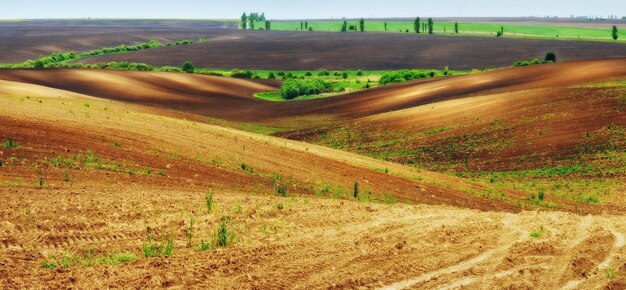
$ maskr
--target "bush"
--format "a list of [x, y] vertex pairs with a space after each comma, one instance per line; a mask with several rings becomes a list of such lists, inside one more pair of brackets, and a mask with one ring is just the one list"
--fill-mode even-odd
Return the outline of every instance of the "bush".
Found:
[[276, 79], [276, 77], [274, 73], [272, 72], [270, 72], [268, 76], [268, 79]]
[[557, 61], [555, 53], [552, 52], [548, 52], [545, 57], [544, 60], [546, 62], [555, 62]]
[[231, 73], [231, 77], [236, 78], [251, 78], [253, 77], [253, 73], [250, 71], [249, 70], [241, 72], [237, 70], [236, 70]]
[[287, 79], [282, 85], [280, 89], [280, 93], [283, 98], [287, 99], [291, 99], [295, 98], [299, 96], [308, 95], [313, 95], [318, 94], [329, 91], [331, 88], [331, 84], [327, 82], [317, 79], [309, 80]]
[[401, 71], [396, 71], [383, 73], [379, 82], [382, 85], [392, 83], [402, 82], [406, 81], [426, 78], [430, 77], [434, 77], [442, 74], [441, 72], [433, 70], [399, 70]]
[[320, 76], [330, 76], [330, 72], [329, 72], [326, 70], [322, 70], [318, 72], [317, 75]]
[[307, 71], [304, 75], [307, 76], [312, 76], [312, 73]]
[[182, 66], [182, 70], [187, 73], [193, 73], [195, 69], [193, 65], [190, 61], [185, 61]]

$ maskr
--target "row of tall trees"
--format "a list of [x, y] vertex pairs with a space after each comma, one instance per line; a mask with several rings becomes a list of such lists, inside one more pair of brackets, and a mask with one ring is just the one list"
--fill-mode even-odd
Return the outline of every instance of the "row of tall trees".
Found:
[[248, 15], [244, 12], [241, 17], [241, 21], [240, 23], [241, 29], [245, 30], [247, 29], [254, 30], [255, 28], [255, 22], [265, 22], [265, 29], [268, 29], [269, 25], [268, 24], [265, 16], [264, 13], [261, 13], [253, 12]]
[[[348, 25], [347, 21], [344, 19], [342, 26], [340, 30], [342, 32], [353, 31], [351, 30], [363, 32], [365, 31], [365, 22], [364, 18], [361, 18], [359, 21], [358, 26], [356, 25]], [[385, 30], [386, 28], [386, 21], [385, 23]]]

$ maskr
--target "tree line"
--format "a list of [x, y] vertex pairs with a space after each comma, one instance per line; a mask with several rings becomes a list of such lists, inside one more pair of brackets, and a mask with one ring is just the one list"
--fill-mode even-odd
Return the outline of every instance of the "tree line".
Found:
[[240, 25], [241, 29], [245, 30], [247, 29], [251, 30], [255, 30], [256, 23], [263, 23], [263, 25], [257, 29], [263, 30], [261, 29], [270, 30], [271, 28], [271, 23], [270, 21], [266, 19], [266, 17], [264, 13], [253, 12], [248, 15], [244, 12], [241, 17], [240, 20]]

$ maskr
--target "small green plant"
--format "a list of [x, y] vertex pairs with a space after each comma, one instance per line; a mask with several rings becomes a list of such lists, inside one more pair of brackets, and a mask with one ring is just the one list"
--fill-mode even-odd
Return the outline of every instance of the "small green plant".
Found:
[[19, 146], [14, 140], [12, 137], [7, 138], [9, 139], [4, 139], [2, 143], [3, 147], [7, 149], [14, 149], [19, 147]]
[[277, 205], [277, 209], [281, 210], [285, 208], [284, 207], [282, 203], [280, 203]]
[[50, 162], [54, 167], [58, 167], [61, 164], [62, 158], [61, 156], [56, 156], [50, 160]]
[[243, 163], [240, 165], [242, 170], [249, 173], [254, 173], [254, 169], [246, 164], [244, 163]]
[[206, 242], [203, 240], [202, 239], [199, 246], [199, 250], [201, 251], [205, 251], [213, 249], [213, 247], [212, 243], [208, 242]]
[[158, 257], [162, 256], [167, 257], [171, 256], [173, 253], [173, 239], [169, 237], [165, 244], [162, 240], [158, 243], [154, 242], [151, 236], [148, 233], [148, 241], [143, 246], [143, 253], [145, 258], [154, 257]]
[[157, 170], [156, 174], [159, 176], [164, 176], [166, 175], [165, 170], [161, 169]]
[[120, 141], [115, 141], [114, 144], [115, 147], [120, 148], [122, 147], [122, 145]]
[[212, 213], [214, 208], [214, 195], [211, 193], [207, 193], [205, 197], [207, 210], [210, 213]]
[[287, 196], [287, 189], [283, 186], [282, 185], [277, 187], [277, 192], [280, 196], [285, 197]]
[[544, 200], [544, 192], [540, 191], [538, 194], [538, 199], [542, 201]]
[[63, 181], [67, 182], [68, 180], [69, 182], [69, 176], [67, 170], [64, 169], [62, 173], [62, 177]]
[[535, 238], [540, 238], [544, 235], [545, 231], [545, 228], [543, 226], [539, 226], [541, 227], [537, 230], [535, 230], [530, 233], [530, 237]]
[[235, 236], [231, 228], [230, 221], [230, 217], [222, 217], [220, 223], [216, 232], [215, 233], [215, 245], [219, 247], [226, 247], [234, 243], [235, 239]]
[[173, 239], [171, 238], [170, 237], [167, 241], [167, 243], [163, 252], [163, 256], [168, 257], [172, 255], [173, 253]]
[[355, 199], [358, 198], [359, 192], [359, 186], [358, 182], [356, 182], [354, 183], [353, 196]]
[[612, 279], [615, 278], [615, 272], [613, 268], [610, 267], [606, 269], [606, 276], [608, 279]]
[[42, 263], [42, 267], [45, 269], [55, 269], [56, 267], [56, 263], [53, 261], [45, 261]]

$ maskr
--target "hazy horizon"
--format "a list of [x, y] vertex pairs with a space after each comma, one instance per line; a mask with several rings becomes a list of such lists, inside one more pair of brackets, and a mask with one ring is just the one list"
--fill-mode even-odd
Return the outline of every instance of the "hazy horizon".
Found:
[[566, 18], [573, 16], [593, 16], [606, 17], [613, 14], [619, 18], [626, 16], [626, 6], [623, 1], [611, 0], [596, 0], [591, 7], [588, 1], [567, 1], [559, 0], [547, 2], [538, 0], [516, 1], [500, 1], [496, 4], [488, 0], [465, 1], [461, 0], [445, 0], [432, 3], [419, 3], [414, 1], [402, 0], [382, 4], [378, 1], [368, 0], [357, 1], [353, 0], [337, 1], [313, 0], [291, 1], [285, 0], [261, 1], [249, 3], [245, 0], [231, 0], [227, 6], [221, 1], [198, 1], [194, 0], [164, 1], [154, 1], [142, 0], [132, 1], [112, 0], [84, 5], [84, 1], [72, 0], [46, 1], [24, 0], [20, 1], [0, 0], [0, 19], [81, 19], [85, 18], [170, 19], [238, 19], [243, 12], [264, 12], [268, 19], [286, 20], [291, 19], [324, 19], [357, 18], [361, 17], [372, 18], [399, 18], [420, 16], [425, 17], [535, 17], [555, 16]]

